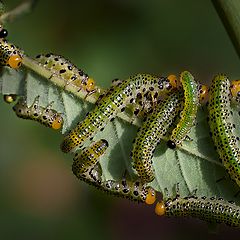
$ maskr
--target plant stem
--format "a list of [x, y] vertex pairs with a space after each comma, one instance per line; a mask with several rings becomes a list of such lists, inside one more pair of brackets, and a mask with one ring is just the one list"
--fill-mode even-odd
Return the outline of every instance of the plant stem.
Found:
[[[27, 13], [31, 11], [36, 3], [38, 1], [36, 0], [25, 0], [16, 7], [10, 11], [7, 12], [2, 14], [0, 17], [0, 22], [3, 23], [10, 22], [14, 20], [22, 15]], [[2, 3], [1, 4], [2, 6]]]
[[218, 14], [222, 21], [237, 52], [239, 57], [240, 57], [240, 1], [238, 0], [212, 0], [212, 2], [218, 13]]

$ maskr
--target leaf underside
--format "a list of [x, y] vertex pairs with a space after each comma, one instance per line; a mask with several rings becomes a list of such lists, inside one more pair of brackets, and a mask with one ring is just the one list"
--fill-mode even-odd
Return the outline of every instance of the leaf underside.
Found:
[[[207, 121], [207, 114], [206, 107], [200, 107], [197, 118], [197, 124], [191, 131], [190, 136], [193, 141], [186, 141], [176, 150], [168, 149], [165, 141], [160, 142], [154, 154], [153, 163], [155, 171], [155, 179], [150, 185], [158, 191], [165, 193], [165, 189], [168, 189], [169, 195], [172, 196], [176, 195], [175, 186], [179, 182], [181, 196], [187, 196], [197, 189], [196, 196], [213, 196], [222, 197], [226, 200], [233, 200], [237, 203], [240, 203], [240, 193], [237, 197], [233, 196], [239, 191], [239, 187], [232, 181], [229, 178], [219, 159], [209, 134], [209, 129]], [[0, 79], [1, 94], [14, 94], [26, 96], [28, 105], [32, 104], [36, 96], [40, 95], [40, 105], [45, 106], [53, 101], [53, 108], [63, 114], [64, 122], [62, 133], [66, 133], [75, 126], [77, 122], [84, 119], [86, 113], [92, 109], [94, 105], [77, 98], [65, 91], [52, 84], [47, 80], [32, 72], [30, 72], [23, 68], [17, 71], [4, 66]], [[136, 135], [137, 127], [116, 117], [114, 121], [109, 123], [102, 132], [97, 133], [93, 140], [94, 141], [101, 138], [107, 139], [109, 146], [106, 153], [100, 160], [103, 172], [103, 178], [107, 179], [120, 180], [127, 170], [130, 179], [136, 179], [133, 169], [130, 157], [130, 152], [132, 148], [132, 142]], [[237, 106], [233, 106], [234, 119], [236, 127], [236, 134], [240, 137], [239, 122], [239, 118]], [[91, 142], [87, 141], [86, 146]], [[224, 180], [216, 181], [222, 178]]]

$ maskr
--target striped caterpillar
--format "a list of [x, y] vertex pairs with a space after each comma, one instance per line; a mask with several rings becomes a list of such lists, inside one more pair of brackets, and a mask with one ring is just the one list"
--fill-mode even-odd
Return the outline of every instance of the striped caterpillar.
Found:
[[234, 124], [232, 118], [230, 103], [230, 83], [226, 75], [220, 74], [215, 76], [212, 82], [210, 89], [208, 108], [209, 115], [208, 119], [212, 138], [215, 145], [218, 153], [227, 171], [232, 179], [240, 186], [240, 152], [239, 148], [237, 144], [237, 137], [233, 135]]
[[70, 61], [59, 55], [51, 54], [53, 53], [50, 53], [46, 54], [41, 54], [36, 57], [36, 59], [40, 64], [41, 65], [52, 72], [54, 76], [59, 76], [64, 82], [65, 86], [69, 85], [70, 84], [76, 87], [76, 91], [82, 91], [82, 90], [86, 91], [88, 95], [93, 93], [96, 91], [95, 87], [95, 81], [80, 69], [79, 69], [72, 63]]
[[76, 127], [65, 137], [61, 145], [62, 151], [66, 153], [77, 147], [82, 145], [87, 139], [93, 137], [98, 130], [102, 130], [110, 120], [113, 120], [116, 116], [118, 112], [123, 111], [127, 105], [133, 103], [138, 93], [143, 93], [150, 90], [153, 98], [155, 98], [160, 95], [168, 94], [171, 90], [172, 86], [169, 79], [164, 77], [160, 77], [154, 76], [147, 74], [137, 74], [127, 79], [122, 82], [112, 90], [110, 94], [106, 94], [99, 102], [93, 111], [91, 111], [83, 121], [78, 123]]
[[151, 182], [154, 178], [154, 172], [152, 166], [152, 159], [153, 153], [157, 145], [162, 137], [166, 135], [168, 129], [173, 122], [179, 111], [181, 107], [182, 103], [182, 92], [178, 91], [173, 93], [161, 104], [156, 107], [143, 124], [139, 130], [135, 139], [131, 156], [133, 160], [133, 168], [136, 169], [138, 175], [140, 179], [144, 182]]
[[3, 66], [9, 66], [14, 69], [18, 69], [21, 65], [22, 63], [22, 59], [23, 55], [14, 45], [7, 42], [8, 41], [4, 39], [0, 39], [0, 65]]
[[19, 100], [13, 108], [17, 116], [24, 119], [28, 119], [37, 121], [46, 126], [56, 130], [61, 128], [63, 124], [63, 119], [60, 113], [59, 113], [53, 109], [51, 109], [51, 103], [46, 107], [39, 106], [39, 96], [37, 96], [34, 101], [32, 105], [28, 107], [27, 103], [25, 98], [20, 98]]
[[103, 139], [99, 140], [99, 141], [95, 142], [88, 147], [76, 154], [73, 160], [72, 170], [74, 174], [77, 178], [86, 182], [96, 187], [101, 190], [113, 195], [129, 199], [133, 201], [142, 202], [148, 204], [153, 204], [156, 199], [156, 194], [155, 190], [138, 181], [134, 182], [128, 181], [124, 179], [120, 181], [110, 180], [102, 180], [102, 172], [101, 167], [99, 163], [99, 158], [104, 154], [107, 149], [108, 145], [107, 141]]
[[235, 203], [226, 201], [221, 198], [217, 198], [213, 197], [212, 198], [202, 197], [199, 198], [194, 195], [183, 198], [182, 199], [178, 193], [175, 198], [169, 198], [165, 201], [161, 201], [156, 203], [155, 209], [155, 213], [160, 216], [175, 217], [191, 217], [200, 219], [206, 221], [210, 223], [223, 223], [232, 227], [240, 227], [240, 207], [235, 204]]
[[170, 139], [167, 143], [168, 147], [172, 149], [173, 149], [183, 141], [187, 136], [191, 129], [194, 125], [196, 120], [196, 118], [199, 102], [199, 95], [198, 84], [194, 79], [194, 78], [188, 71], [184, 71], [183, 73], [182, 71], [180, 78], [180, 82], [182, 83], [184, 94], [184, 107], [180, 115], [181, 116], [180, 120], [177, 125], [172, 132]]

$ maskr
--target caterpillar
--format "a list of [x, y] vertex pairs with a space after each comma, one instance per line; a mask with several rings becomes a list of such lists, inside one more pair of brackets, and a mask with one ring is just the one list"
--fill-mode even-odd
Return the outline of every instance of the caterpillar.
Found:
[[233, 133], [234, 124], [232, 118], [230, 103], [230, 83], [226, 75], [220, 74], [215, 76], [210, 87], [210, 93], [209, 97], [208, 110], [209, 114], [208, 119], [209, 124], [212, 138], [215, 145], [218, 153], [228, 173], [233, 180], [240, 186], [240, 152], [239, 148], [237, 144], [237, 137]]
[[78, 146], [81, 146], [85, 140], [94, 136], [94, 135], [98, 130], [102, 130], [110, 120], [113, 120], [116, 116], [118, 112], [125, 110], [126, 105], [133, 103], [138, 93], [143, 93], [147, 91], [151, 91], [152, 97], [155, 98], [160, 95], [168, 94], [171, 90], [172, 86], [170, 82], [166, 77], [162, 77], [154, 76], [147, 74], [136, 74], [125, 80], [113, 89], [110, 94], [104, 95], [102, 99], [98, 103], [98, 104], [93, 111], [89, 112], [87, 116], [83, 121], [78, 123], [76, 127], [65, 137], [61, 145], [62, 151], [66, 153]]
[[8, 41], [4, 39], [0, 39], [0, 65], [3, 66], [9, 66], [14, 69], [18, 69], [21, 65], [22, 63], [22, 59], [23, 55], [18, 48], [14, 46], [14, 45], [7, 42]]
[[210, 223], [223, 223], [229, 226], [234, 227], [240, 227], [240, 207], [234, 203], [230, 201], [226, 201], [221, 198], [217, 198], [213, 197], [209, 198], [205, 197], [201, 197], [199, 198], [194, 195], [183, 198], [182, 199], [178, 193], [175, 198], [169, 198], [165, 201], [161, 201], [156, 203], [155, 209], [155, 213], [160, 216], [175, 217], [191, 217], [200, 219]]
[[59, 113], [53, 109], [51, 109], [51, 103], [46, 107], [39, 106], [39, 96], [37, 96], [34, 101], [32, 105], [28, 108], [26, 100], [25, 98], [20, 98], [19, 100], [13, 108], [17, 116], [24, 119], [28, 119], [37, 121], [46, 126], [56, 130], [61, 128], [63, 124], [63, 119], [60, 113]]
[[6, 94], [8, 95], [4, 95], [3, 98], [5, 102], [10, 104], [11, 103], [15, 102], [17, 98], [17, 95], [15, 94]]
[[198, 108], [199, 103], [198, 84], [194, 79], [190, 72], [186, 71], [185, 71], [181, 73], [180, 77], [180, 81], [182, 84], [184, 92], [184, 107], [180, 115], [181, 116], [180, 120], [177, 125], [172, 132], [170, 139], [167, 143], [168, 147], [172, 149], [173, 149], [183, 141], [187, 136], [191, 129], [194, 125], [196, 120], [196, 116]]
[[173, 93], [165, 100], [161, 104], [156, 107], [143, 124], [140, 128], [134, 141], [133, 148], [131, 153], [131, 157], [133, 161], [133, 167], [137, 172], [139, 178], [144, 182], [151, 182], [154, 178], [154, 172], [152, 166], [152, 161], [153, 153], [157, 145], [162, 137], [166, 135], [168, 129], [173, 122], [178, 113], [180, 109], [182, 104], [181, 105], [183, 95], [181, 91]]
[[95, 81], [80, 69], [79, 69], [72, 63], [70, 61], [59, 55], [51, 54], [53, 53], [49, 53], [47, 54], [41, 54], [36, 56], [36, 60], [42, 65], [49, 70], [52, 71], [53, 75], [56, 75], [63, 79], [65, 83], [65, 86], [71, 84], [76, 87], [76, 91], [78, 91], [85, 90], [88, 94], [92, 94], [96, 91], [95, 87]]
[[72, 170], [74, 174], [77, 178], [86, 182], [94, 186], [103, 191], [113, 195], [129, 199], [129, 200], [146, 203], [147, 204], [153, 204], [156, 199], [156, 193], [154, 189], [145, 185], [138, 181], [132, 182], [125, 179], [120, 181], [108, 180], [102, 180], [102, 171], [99, 162], [100, 157], [104, 154], [108, 146], [108, 142], [104, 139], [98, 140], [100, 141], [95, 142], [88, 147], [79, 152], [75, 154], [73, 161]]

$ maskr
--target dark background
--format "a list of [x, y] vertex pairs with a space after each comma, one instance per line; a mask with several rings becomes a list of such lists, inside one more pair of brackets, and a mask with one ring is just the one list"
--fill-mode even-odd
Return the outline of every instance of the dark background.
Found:
[[[96, 0], [80, 1], [40, 0], [33, 12], [8, 25], [9, 35], [9, 40], [24, 49], [25, 53], [32, 56], [42, 53], [52, 52], [60, 54], [68, 58], [94, 78], [101, 86], [108, 87], [113, 78], [125, 78], [135, 73], [142, 72], [166, 75], [172, 73], [188, 70], [201, 82], [209, 82], [216, 73], [222, 72], [228, 74], [231, 79], [236, 79], [240, 76], [239, 60], [229, 39], [210, 1], [174, 0], [137, 0]], [[59, 151], [59, 145], [63, 136], [34, 122], [21, 120], [17, 118], [9, 106], [2, 101], [0, 106], [1, 110], [0, 127], [0, 239], [107, 239], [145, 239], [149, 238], [162, 239], [230, 239], [240, 234], [238, 230], [222, 226], [214, 232], [209, 230], [208, 225], [197, 220], [173, 219], [162, 218], [155, 216], [153, 208], [135, 204], [105, 195], [91, 187], [77, 181], [71, 172], [71, 160]], [[21, 1], [11, 0], [6, 0], [6, 7], [11, 8]]]

